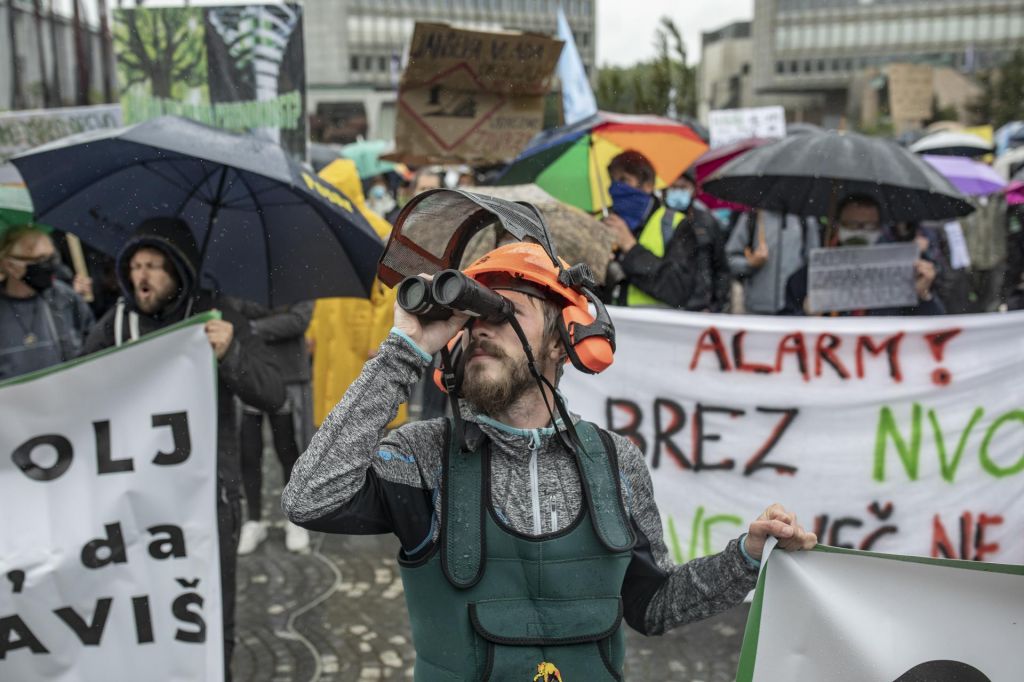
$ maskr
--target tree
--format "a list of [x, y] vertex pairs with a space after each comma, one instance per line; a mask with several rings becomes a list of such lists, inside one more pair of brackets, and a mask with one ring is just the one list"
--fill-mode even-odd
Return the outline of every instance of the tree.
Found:
[[1011, 121], [1024, 119], [1024, 48], [1018, 48], [1009, 60], [996, 69], [991, 69], [983, 73], [978, 77], [984, 91], [971, 105], [971, 112], [982, 122], [986, 122], [998, 127]]
[[670, 18], [664, 16], [655, 32], [656, 58], [627, 67], [607, 67], [599, 69], [596, 96], [600, 109], [628, 113], [644, 113], [674, 116], [696, 115], [696, 69], [686, 64], [687, 53], [679, 30]]
[[175, 98], [175, 86], [195, 87], [205, 82], [206, 75], [202, 9], [162, 7], [154, 9], [144, 8], [120, 10], [118, 14], [119, 21], [114, 36], [118, 57], [119, 74], [122, 91], [136, 84], [149, 84], [152, 96], [167, 99]]

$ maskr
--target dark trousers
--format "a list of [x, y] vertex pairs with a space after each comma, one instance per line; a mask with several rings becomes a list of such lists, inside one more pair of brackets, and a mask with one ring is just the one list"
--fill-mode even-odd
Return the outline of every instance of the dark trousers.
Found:
[[217, 511], [218, 523], [223, 624], [225, 677], [225, 682], [231, 682], [231, 662], [235, 640], [235, 605], [237, 548], [241, 521], [240, 501], [237, 495], [230, 495], [221, 486], [218, 491]]
[[[262, 464], [263, 442], [262, 423], [263, 415], [246, 413], [242, 413], [240, 435], [242, 480], [247, 506], [247, 516], [249, 520], [258, 521], [262, 519]], [[284, 483], [289, 482], [291, 471], [300, 455], [295, 429], [294, 417], [292, 413], [266, 415], [270, 421], [275, 451], [282, 467]]]

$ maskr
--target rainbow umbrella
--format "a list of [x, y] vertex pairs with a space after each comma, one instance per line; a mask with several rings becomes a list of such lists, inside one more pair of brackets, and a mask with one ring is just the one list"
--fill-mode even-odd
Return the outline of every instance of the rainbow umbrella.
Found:
[[637, 150], [650, 160], [657, 174], [656, 187], [665, 187], [682, 174], [708, 147], [690, 127], [665, 117], [600, 112], [574, 124], [542, 133], [505, 170], [495, 184], [502, 185], [536, 184], [560, 201], [590, 212], [599, 212], [611, 205], [607, 190], [610, 183], [606, 167], [616, 155], [627, 150]]

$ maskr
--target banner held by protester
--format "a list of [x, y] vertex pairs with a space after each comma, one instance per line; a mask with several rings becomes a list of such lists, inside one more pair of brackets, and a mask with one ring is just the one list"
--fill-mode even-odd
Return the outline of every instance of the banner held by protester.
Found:
[[166, 115], [177, 115], [236, 132], [250, 131], [282, 145], [296, 161], [306, 161], [305, 72], [302, 7], [293, 3], [190, 7], [141, 7], [115, 10], [113, 31], [124, 120], [127, 125]]
[[8, 520], [0, 539], [0, 572], [5, 578], [0, 590], [0, 680], [136, 680], [144, 669], [152, 679], [222, 680], [224, 667], [216, 510], [216, 372], [203, 324], [215, 316], [205, 314], [139, 343], [12, 380], [0, 387], [0, 410], [5, 417], [0, 439], [0, 517]]
[[1024, 658], [1019, 645], [1024, 614], [1024, 566], [931, 559], [820, 547], [816, 551], [797, 553], [773, 550], [765, 561], [747, 623], [737, 682], [770, 682], [783, 679], [846, 682], [873, 680], [883, 682], [994, 682], [1019, 678]]
[[692, 314], [646, 309], [614, 309], [618, 345], [614, 365], [595, 379], [569, 370], [561, 384], [573, 411], [633, 440], [645, 452], [670, 546], [678, 562], [721, 550], [765, 504], [784, 499], [824, 544], [867, 550], [1024, 564], [1024, 537], [1017, 530], [1024, 522], [1024, 458], [1021, 447], [1024, 390], [1013, 368], [1024, 362], [1024, 349], [1019, 342], [1021, 319], [1018, 315], [909, 318], [788, 318]]

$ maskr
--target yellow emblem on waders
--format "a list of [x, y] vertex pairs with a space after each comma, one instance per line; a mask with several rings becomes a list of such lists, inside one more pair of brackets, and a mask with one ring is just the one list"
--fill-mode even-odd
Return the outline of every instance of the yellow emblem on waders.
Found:
[[537, 665], [537, 674], [533, 677], [534, 682], [564, 682], [558, 669], [551, 663], [542, 662]]

